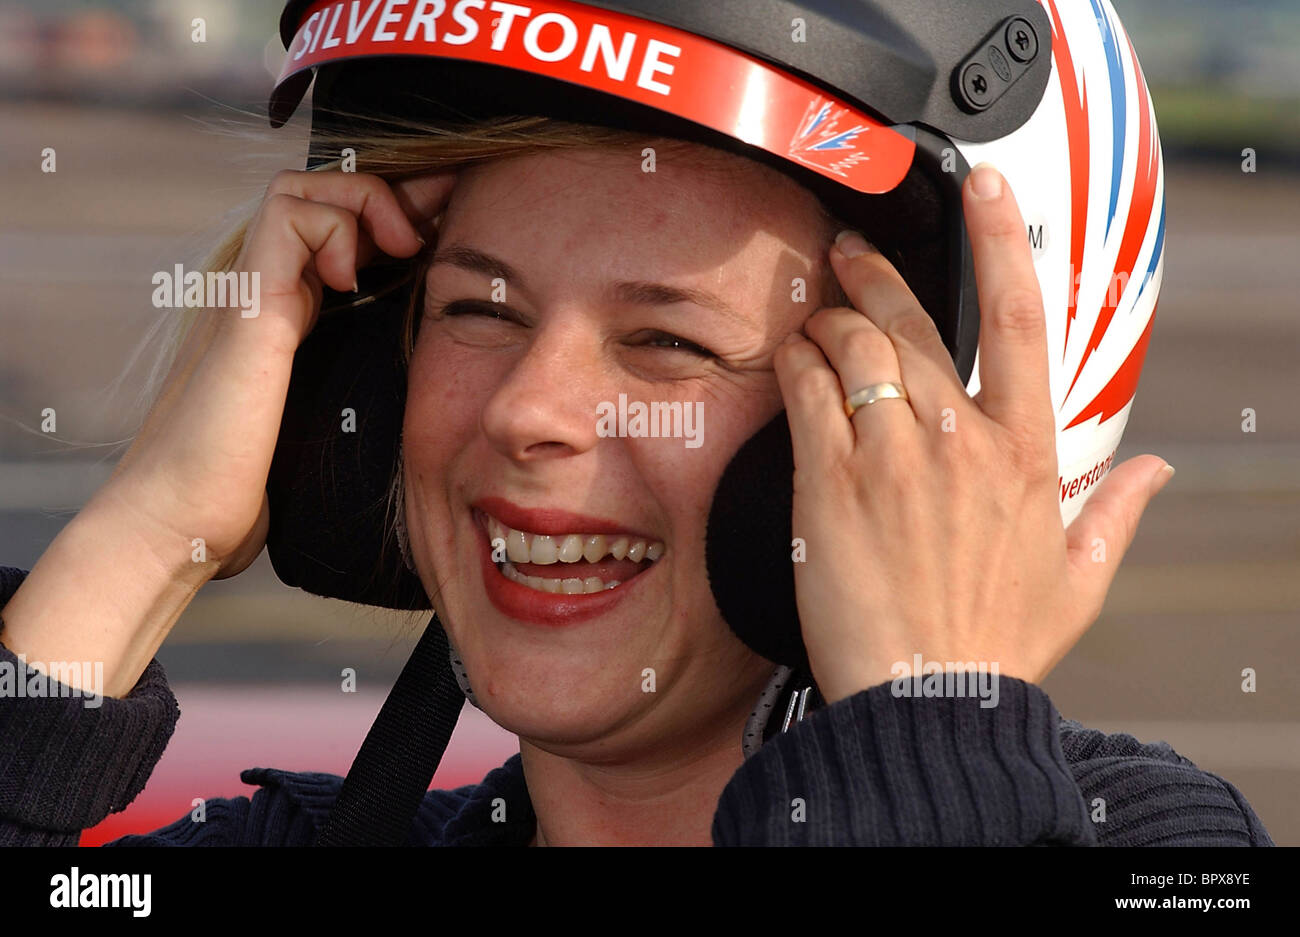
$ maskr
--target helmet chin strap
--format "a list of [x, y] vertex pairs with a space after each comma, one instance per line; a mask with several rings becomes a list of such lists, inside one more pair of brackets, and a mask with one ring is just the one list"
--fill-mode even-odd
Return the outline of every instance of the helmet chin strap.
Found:
[[452, 669], [452, 654], [444, 629], [435, 614], [431, 620], [368, 733], [344, 781], [337, 800], [314, 845], [323, 846], [368, 846], [405, 845], [410, 835], [412, 823], [444, 753], [467, 697]]
[[[466, 699], [479, 709], [460, 658], [436, 614], [430, 620], [353, 761], [331, 812], [314, 845], [320, 846], [403, 845], [407, 840], [415, 816], [446, 749]], [[396, 534], [406, 568], [416, 572], [404, 524], [404, 508], [399, 505], [395, 524]]]

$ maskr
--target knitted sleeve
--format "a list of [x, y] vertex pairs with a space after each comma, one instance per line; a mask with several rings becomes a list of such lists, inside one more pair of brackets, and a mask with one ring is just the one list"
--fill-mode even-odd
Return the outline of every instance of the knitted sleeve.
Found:
[[775, 736], [745, 762], [725, 787], [712, 827], [715, 845], [1095, 845], [1098, 838], [1058, 740], [1056, 709], [1040, 688], [1016, 679], [1001, 678], [997, 705], [985, 708], [978, 697], [895, 696], [890, 683], [881, 684], [817, 710], [783, 734]]
[[[1003, 676], [996, 707], [982, 708], [977, 697], [894, 696], [891, 684], [881, 684], [817, 711], [785, 733], [774, 737], [745, 762], [725, 787], [712, 827], [715, 845], [1272, 845], [1261, 823], [1236, 789], [1160, 744], [1145, 747], [1126, 736], [1106, 736], [1061, 719], [1047, 695], [1036, 685]], [[1109, 803], [1108, 815], [1097, 810], [1098, 800]]]
[[1102, 845], [1137, 846], [1274, 846], [1265, 828], [1241, 792], [1222, 778], [1201, 769], [1163, 742], [1142, 743], [1126, 733], [1106, 734], [1063, 718], [1061, 725], [1061, 742], [1073, 774], [1091, 810]]
[[310, 772], [297, 773], [255, 767], [240, 773], [241, 782], [261, 787], [250, 796], [206, 799], [202, 820], [188, 813], [170, 824], [146, 834], [130, 834], [104, 844], [108, 847], [131, 847], [310, 846], [338, 794], [343, 779], [334, 775]]
[[[123, 810], [142, 790], [173, 732], [180, 712], [161, 665], [153, 659], [131, 692], [123, 698], [91, 697], [35, 668], [0, 644], [0, 845], [76, 845], [82, 830], [95, 825], [111, 813]], [[23, 570], [0, 567], [0, 608], [9, 600], [27, 574]]]

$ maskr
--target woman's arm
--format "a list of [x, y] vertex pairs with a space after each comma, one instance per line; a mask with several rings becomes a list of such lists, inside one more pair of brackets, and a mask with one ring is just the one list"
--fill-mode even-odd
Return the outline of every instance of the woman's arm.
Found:
[[[203, 309], [172, 364], [164, 389], [110, 480], [54, 540], [31, 571], [0, 599], [0, 639], [12, 679], [43, 682], [23, 661], [55, 678], [48, 686], [89, 692], [101, 702], [92, 708], [84, 693], [56, 698], [0, 693], [0, 819], [10, 824], [0, 837], [42, 842], [73, 841], [81, 829], [122, 808], [140, 791], [170, 736], [179, 713], [153, 656], [197, 591], [210, 579], [236, 575], [260, 555], [270, 523], [266, 487], [296, 350], [317, 319], [324, 287], [353, 289], [357, 271], [381, 251], [397, 257], [412, 256], [423, 242], [416, 225], [437, 216], [455, 180], [445, 173], [390, 184], [372, 174], [282, 172], [272, 181], [257, 214], [245, 229], [234, 266], [260, 289], [257, 315], [230, 308]], [[62, 663], [90, 662], [89, 673]]]
[[[1127, 461], [1108, 475], [1067, 531], [1055, 491], [1057, 454], [1044, 309], [1019, 207], [997, 170], [977, 165], [963, 185], [963, 201], [980, 299], [979, 394], [970, 397], [933, 322], [895, 269], [858, 235], [842, 234], [829, 256], [852, 307], [820, 309], [777, 353], [775, 364], [789, 418], [795, 461], [793, 528], [807, 543], [807, 560], [795, 569], [800, 626], [816, 683], [831, 706], [768, 745], [742, 767], [723, 795], [716, 832], [721, 840], [879, 844], [1095, 844], [1099, 838], [1058, 738], [1059, 715], [1036, 685], [1094, 621], [1148, 501], [1169, 477], [1163, 460], [1149, 456]], [[994, 704], [969, 694], [916, 695], [898, 692], [937, 662], [949, 662], [963, 685], [974, 672], [998, 675], [1001, 694]], [[905, 391], [853, 409], [846, 398], [883, 383]], [[819, 818], [813, 826], [790, 823], [797, 797]], [[1104, 562], [1095, 562], [1098, 538], [1107, 546]]]
[[[158, 660], [150, 660], [139, 680], [123, 698], [77, 695], [89, 689], [47, 679], [43, 672], [26, 666], [25, 660], [0, 643], [0, 846], [76, 846], [83, 830], [126, 808], [145, 786], [172, 735], [180, 715], [177, 703]], [[202, 822], [187, 814], [171, 824], [147, 834], [125, 836], [106, 845], [197, 846], [310, 844], [342, 781], [333, 775], [249, 771], [241, 779], [263, 787], [251, 797], [206, 799]], [[0, 567], [0, 607], [9, 599], [29, 574], [21, 569]]]
[[1064, 718], [1059, 725], [1062, 748], [1095, 822], [1102, 845], [1127, 846], [1270, 846], [1274, 844], [1256, 813], [1239, 790], [1222, 778], [1201, 769], [1163, 742], [1143, 743], [1123, 732], [1109, 735]]
[[[144, 788], [178, 724], [179, 709], [159, 661], [151, 659], [137, 683], [122, 698], [86, 696], [87, 689], [48, 679], [46, 673], [26, 666], [25, 660], [0, 643], [0, 846], [76, 846], [83, 830], [95, 826], [112, 813], [124, 810]], [[247, 844], [304, 845], [313, 842], [321, 811], [330, 805], [342, 779], [330, 775], [294, 774], [292, 785], [276, 784], [281, 772], [247, 772], [243, 780], [264, 787], [249, 797], [207, 799], [201, 823], [187, 814], [171, 824], [147, 834], [125, 836], [106, 845], [215, 846]], [[28, 575], [22, 569], [0, 567], [0, 607], [8, 600]]]
[[[34, 660], [101, 660], [107, 695], [120, 696], [133, 686], [197, 590], [210, 579], [237, 575], [260, 555], [270, 525], [266, 483], [276, 445], [295, 353], [318, 317], [324, 286], [345, 292], [355, 286], [357, 271], [382, 250], [399, 257], [414, 255], [423, 242], [392, 186], [374, 175], [333, 172], [283, 172], [276, 175], [244, 236], [234, 270], [250, 278], [259, 299], [257, 315], [249, 317], [238, 307], [202, 309], [170, 369], [165, 386], [111, 478], [54, 541], [3, 610], [6, 625], [0, 637], [9, 648]], [[451, 177], [441, 176], [398, 185], [412, 203], [417, 221], [439, 208], [451, 190]]]
[[[821, 309], [776, 354], [775, 365], [788, 413], [794, 457], [793, 532], [806, 542], [806, 562], [796, 563], [795, 580], [801, 630], [816, 683], [831, 703], [911, 670], [913, 661], [983, 662], [1003, 675], [1038, 683], [1094, 623], [1147, 504], [1172, 473], [1162, 459], [1149, 455], [1128, 460], [1107, 473], [1067, 529], [1057, 493], [1058, 454], [1045, 313], [1023, 219], [1013, 194], [994, 167], [976, 166], [962, 186], [965, 214], [979, 294], [978, 394], [970, 397], [933, 322], [890, 263], [858, 235], [842, 235], [829, 253], [832, 265], [853, 306]], [[900, 384], [906, 395], [862, 405], [846, 416], [846, 398], [880, 383]]]
[[1107, 736], [1060, 718], [1048, 695], [1032, 683], [1001, 677], [996, 706], [983, 708], [979, 697], [899, 697], [889, 682], [841, 699], [770, 740], [737, 771], [722, 794], [713, 827], [714, 845], [1002, 846], [1056, 845], [1267, 846], [1273, 843], [1250, 805], [1232, 785], [1202, 770], [1164, 745], [1143, 745], [1124, 735]]
[[[179, 716], [176, 701], [156, 660], [150, 661], [133, 687], [121, 699], [102, 695], [102, 687], [65, 683], [26, 663], [37, 661], [0, 644], [0, 845], [76, 845], [82, 830], [125, 808], [142, 790], [171, 736]], [[28, 575], [20, 569], [0, 568], [0, 608], [9, 600]]]
[[897, 697], [892, 683], [881, 684], [830, 704], [768, 742], [742, 765], [724, 790], [713, 826], [715, 845], [848, 845], [867, 846], [942, 845], [1096, 845], [1098, 837], [1058, 740], [1056, 708], [1040, 689], [1021, 680], [1001, 678], [996, 705], [985, 708], [978, 697]]
[[30, 661], [93, 661], [102, 684], [87, 688], [111, 697], [124, 697], [139, 680], [160, 645], [199, 590], [217, 571], [217, 561], [193, 562], [190, 549], [161, 547], [161, 537], [151, 537], [145, 524], [118, 497], [111, 481], [62, 529], [13, 592], [0, 599], [0, 643]]

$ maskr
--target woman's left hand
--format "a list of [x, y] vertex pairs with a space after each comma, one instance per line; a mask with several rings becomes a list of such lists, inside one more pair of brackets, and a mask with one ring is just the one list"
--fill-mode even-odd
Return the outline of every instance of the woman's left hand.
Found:
[[[796, 591], [804, 640], [819, 690], [830, 703], [894, 678], [920, 654], [923, 661], [996, 663], [999, 674], [1038, 683], [1092, 625], [1150, 498], [1171, 475], [1161, 458], [1144, 454], [1112, 469], [1067, 531], [1061, 520], [1057, 488], [1057, 463], [1044, 310], [1022, 217], [999, 172], [977, 166], [962, 188], [980, 298], [980, 394], [970, 398], [935, 327], [889, 261], [857, 237], [841, 237], [831, 252], [832, 267], [856, 308], [822, 308], [777, 352], [775, 365], [790, 424], [795, 463], [793, 531], [806, 542], [806, 562], [796, 564]], [[845, 417], [844, 397], [870, 384], [900, 382], [911, 399], [882, 399]]]

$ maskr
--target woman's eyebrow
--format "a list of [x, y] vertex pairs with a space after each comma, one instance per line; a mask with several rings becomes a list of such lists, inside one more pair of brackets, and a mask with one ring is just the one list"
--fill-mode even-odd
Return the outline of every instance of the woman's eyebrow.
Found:
[[482, 273], [494, 278], [500, 278], [522, 289], [524, 286], [522, 277], [506, 262], [490, 254], [465, 245], [452, 245], [438, 248], [430, 263], [430, 267], [445, 263], [468, 271]]
[[656, 306], [687, 302], [715, 311], [744, 325], [753, 326], [752, 322], [743, 317], [721, 298], [710, 292], [694, 288], [674, 286], [646, 281], [620, 281], [613, 286], [613, 294], [618, 301], [627, 304]]
[[[717, 295], [704, 290], [647, 281], [619, 281], [612, 286], [611, 294], [617, 302], [632, 305], [659, 306], [687, 302], [715, 311], [747, 327], [754, 323], [739, 313]], [[486, 252], [467, 245], [451, 245], [438, 248], [429, 266], [444, 264], [502, 279], [519, 289], [526, 289], [522, 276], [505, 261]]]

